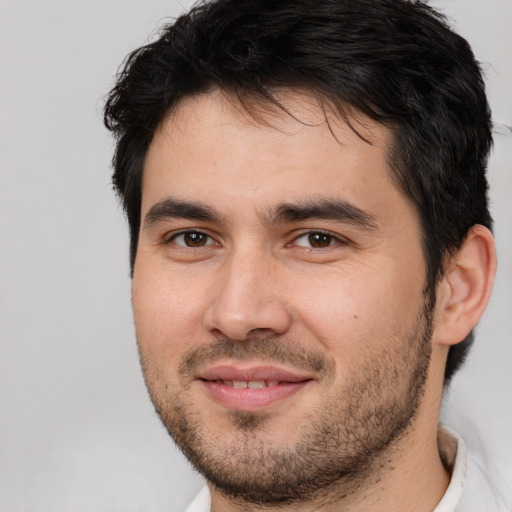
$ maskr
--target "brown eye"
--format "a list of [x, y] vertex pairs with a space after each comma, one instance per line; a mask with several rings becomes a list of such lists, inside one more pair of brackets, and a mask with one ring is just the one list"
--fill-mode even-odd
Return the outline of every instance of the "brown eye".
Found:
[[347, 242], [342, 238], [338, 237], [329, 233], [320, 231], [311, 231], [303, 234], [299, 236], [293, 241], [293, 245], [306, 248], [313, 249], [322, 249], [338, 245], [343, 245]]
[[192, 247], [197, 247], [205, 245], [207, 241], [207, 236], [201, 233], [191, 232], [184, 234], [184, 241], [187, 246]]
[[327, 247], [332, 244], [333, 237], [327, 234], [323, 233], [310, 233], [308, 236], [308, 241], [311, 247], [318, 248], [322, 248]]
[[201, 247], [205, 246], [212, 243], [212, 239], [207, 235], [203, 233], [194, 231], [189, 231], [187, 232], [183, 232], [172, 237], [171, 241], [177, 245], [194, 248]]

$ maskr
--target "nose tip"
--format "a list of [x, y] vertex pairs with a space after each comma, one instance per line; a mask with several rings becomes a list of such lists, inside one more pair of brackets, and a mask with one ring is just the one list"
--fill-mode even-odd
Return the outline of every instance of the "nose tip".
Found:
[[272, 273], [261, 268], [261, 261], [259, 265], [237, 265], [233, 264], [220, 276], [213, 290], [211, 303], [205, 316], [206, 328], [217, 337], [223, 337], [240, 341], [253, 337], [269, 337], [282, 334], [289, 329], [291, 322], [291, 316], [286, 302], [280, 293], [279, 278]]
[[261, 308], [257, 310], [252, 310], [246, 309], [238, 312], [226, 310], [225, 305], [221, 306], [224, 310], [220, 313], [218, 308], [215, 316], [209, 330], [217, 337], [222, 338], [227, 338], [238, 341], [242, 341], [251, 338], [265, 338], [275, 336], [286, 332], [290, 323], [286, 311], [280, 311], [279, 305], [270, 305], [269, 303], [267, 312]]

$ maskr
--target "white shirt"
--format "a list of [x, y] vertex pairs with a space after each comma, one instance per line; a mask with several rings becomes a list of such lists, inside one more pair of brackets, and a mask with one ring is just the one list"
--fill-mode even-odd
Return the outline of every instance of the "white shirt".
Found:
[[[433, 512], [498, 512], [505, 511], [506, 504], [500, 499], [499, 494], [485, 474], [485, 465], [473, 454], [468, 455], [465, 443], [459, 434], [446, 426], [440, 425], [438, 432], [438, 444], [441, 457], [446, 466], [452, 470], [450, 483], [443, 497]], [[185, 512], [210, 512], [210, 495], [207, 487], [204, 487], [189, 507]]]

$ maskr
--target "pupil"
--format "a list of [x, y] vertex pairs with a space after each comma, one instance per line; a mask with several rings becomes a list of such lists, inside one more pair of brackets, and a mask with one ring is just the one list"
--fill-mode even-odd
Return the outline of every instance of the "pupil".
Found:
[[184, 234], [184, 239], [187, 246], [195, 247], [202, 246], [206, 243], [206, 237], [204, 234], [192, 232], [191, 232]]
[[331, 239], [330, 235], [328, 235], [320, 233], [313, 233], [315, 234], [310, 234], [308, 238], [310, 244], [314, 247], [326, 247], [330, 245]]

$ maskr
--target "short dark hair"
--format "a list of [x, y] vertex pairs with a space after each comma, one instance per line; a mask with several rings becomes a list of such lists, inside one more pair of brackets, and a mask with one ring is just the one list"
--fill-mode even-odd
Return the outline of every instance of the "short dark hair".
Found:
[[[420, 217], [427, 273], [426, 290], [432, 301], [447, 258], [459, 249], [473, 225], [480, 224], [490, 228], [492, 223], [487, 202], [486, 165], [492, 142], [490, 113], [481, 72], [467, 41], [452, 31], [443, 16], [421, 2], [411, 0], [214, 0], [201, 3], [163, 28], [157, 40], [132, 52], [125, 61], [106, 103], [104, 121], [116, 138], [113, 181], [127, 215], [130, 229], [130, 264], [133, 272], [140, 226], [142, 177], [145, 156], [156, 130], [166, 115], [185, 97], [219, 89], [233, 94], [243, 102], [250, 97], [279, 104], [273, 93], [279, 88], [298, 88], [313, 91], [323, 104], [334, 106], [341, 117], [348, 121], [348, 109], [361, 113], [391, 129], [393, 136], [389, 159], [397, 185], [416, 207]], [[450, 349], [445, 374], [446, 384], [463, 362], [473, 340], [472, 332], [465, 340]]]

